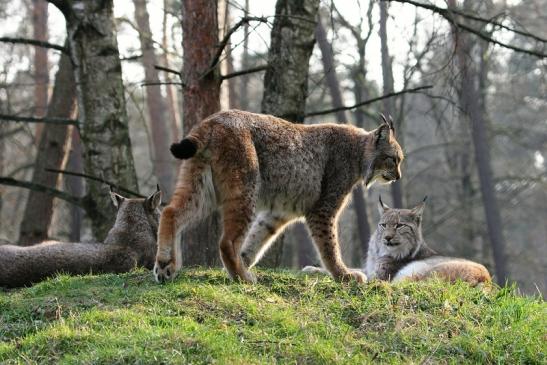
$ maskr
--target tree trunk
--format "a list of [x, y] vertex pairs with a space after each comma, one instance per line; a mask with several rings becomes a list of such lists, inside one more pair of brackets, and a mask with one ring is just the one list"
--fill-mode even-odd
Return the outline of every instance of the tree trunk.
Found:
[[[218, 67], [203, 78], [204, 73], [209, 69], [218, 45], [218, 33], [217, 2], [213, 0], [182, 1], [183, 55], [183, 79], [186, 84], [183, 90], [183, 116], [184, 134], [186, 134], [204, 118], [220, 110], [220, 83]], [[183, 234], [182, 241], [183, 265], [197, 265], [218, 266], [220, 262], [218, 251], [218, 243], [220, 234], [219, 214], [215, 214], [201, 222], [196, 228], [189, 230]]]
[[[83, 173], [82, 147], [79, 132], [76, 128], [72, 128], [71, 145], [70, 153], [67, 165], [67, 170], [79, 173]], [[82, 220], [84, 212], [80, 207], [72, 205], [70, 208], [70, 214], [71, 218], [70, 223], [70, 236], [69, 238], [71, 242], [80, 242], [81, 238], [81, 232]], [[84, 182], [82, 177], [66, 175], [64, 177], [67, 190], [74, 196], [79, 197], [83, 197], [84, 193]]]
[[[182, 129], [179, 112], [177, 92], [172, 84], [166, 84], [167, 104], [171, 120], [171, 127], [172, 139], [177, 140], [181, 139], [181, 129]], [[164, 0], [163, 7], [164, 5], [164, 10], [162, 26], [162, 44], [163, 52], [161, 58], [164, 66], [170, 69], [169, 57], [167, 52], [169, 45], [167, 34], [167, 18], [168, 0]], [[172, 81], [170, 73], [165, 73], [165, 81], [170, 82]]]
[[[113, 13], [113, 0], [97, 0], [77, 1], [67, 0], [61, 3], [55, 2], [66, 17], [68, 37], [77, 88], [79, 119], [82, 126], [81, 136], [86, 174], [99, 177], [118, 185], [133, 190], [138, 190], [137, 181], [131, 147], [121, 70]], [[103, 183], [88, 180], [86, 184], [86, 202], [94, 234], [96, 239], [103, 240], [115, 219], [115, 212], [110, 200], [107, 187]]]
[[149, 16], [146, 5], [146, 0], [133, 0], [135, 9], [135, 17], [139, 33], [142, 55], [142, 61], [145, 72], [145, 78], [147, 82], [155, 83], [157, 85], [148, 85], [145, 87], [146, 91], [146, 99], [148, 108], [150, 128], [153, 142], [153, 157], [154, 173], [166, 197], [169, 198], [173, 192], [175, 181], [175, 170], [177, 165], [170, 153], [168, 147], [174, 140], [174, 136], [170, 136], [167, 118], [167, 106], [161, 92], [161, 85], [158, 85], [159, 81], [158, 72], [155, 68], [157, 61], [154, 49], [152, 34], [150, 29]]
[[[459, 66], [460, 84], [459, 96], [462, 112], [469, 122], [471, 126], [472, 139], [474, 150], [474, 155], [479, 177], [480, 188], [490, 242], [494, 258], [496, 279], [499, 284], [504, 284], [508, 278], [505, 253], [505, 245], [502, 228], [501, 216], [495, 192], [488, 137], [484, 110], [480, 104], [479, 76], [471, 61], [472, 52], [474, 45], [467, 34], [462, 33], [457, 29], [453, 29], [457, 61]], [[448, 5], [455, 6], [455, 1], [450, 1]], [[471, 4], [467, 2], [463, 5]]]
[[[316, 30], [316, 38], [321, 51], [323, 65], [327, 83], [331, 96], [331, 100], [333, 108], [339, 108], [344, 105], [340, 86], [336, 73], [334, 63], [334, 57], [331, 46], [327, 39], [325, 30], [320, 18]], [[368, 242], [370, 238], [370, 230], [366, 208], [366, 203], [364, 197], [362, 185], [360, 183], [352, 192], [353, 205], [357, 219], [356, 226], [358, 230], [358, 235], [360, 242], [359, 246], [361, 253], [355, 252], [355, 257], [361, 257], [363, 262], [368, 249]], [[336, 118], [338, 123], [347, 123], [348, 118], [344, 110], [340, 110], [336, 112]]]
[[[34, 167], [32, 182], [53, 188], [57, 187], [58, 174], [45, 171], [46, 168], [55, 169], [63, 169], [62, 165], [65, 158], [70, 128], [65, 125], [46, 124], [40, 139]], [[53, 196], [30, 190], [21, 225], [19, 241], [23, 246], [31, 245], [47, 239], [53, 212]], [[74, 115], [76, 89], [73, 70], [69, 57], [63, 54], [60, 59], [59, 68], [56, 75], [54, 89], [46, 117], [70, 118]]]
[[[249, 110], [248, 93], [250, 76], [247, 74], [240, 77], [239, 107], [243, 110]], [[248, 42], [249, 34], [249, 24], [248, 22], [244, 24], [243, 34], [244, 32], [243, 48], [243, 52], [241, 58], [241, 69], [246, 70], [250, 67], [249, 56]], [[244, 16], [249, 16], [249, 0], [245, 0]]]
[[[298, 1], [278, 0], [276, 4], [275, 17], [271, 35], [271, 43], [268, 55], [268, 63], [269, 67], [266, 71], [264, 79], [264, 91], [262, 103], [262, 112], [274, 115], [295, 123], [304, 123], [305, 107], [308, 85], [309, 60], [315, 43], [315, 32], [316, 21], [319, 4], [319, 0], [302, 0]], [[280, 237], [260, 263], [264, 266], [275, 267], [279, 265], [279, 260], [283, 247], [283, 241]]]
[[[389, 52], [387, 37], [388, 2], [380, 1], [380, 30], [379, 32], [381, 43], [382, 72], [383, 80], [383, 93], [386, 94], [394, 92], [394, 85], [392, 65], [392, 61]], [[403, 208], [403, 199], [402, 184], [400, 180], [392, 183], [391, 188], [393, 203], [393, 208]], [[394, 98], [388, 98], [383, 100], [384, 115], [396, 115]], [[397, 120], [396, 119], [395, 124], [398, 142], [403, 144], [403, 133]]]
[[[43, 47], [34, 47], [34, 80], [35, 84], [34, 93], [34, 114], [38, 117], [42, 117], [46, 115], [48, 106], [48, 88], [49, 78], [48, 55], [48, 49]], [[46, 0], [33, 0], [33, 40], [48, 42], [48, 4]], [[37, 128], [37, 136], [39, 136], [43, 127]]]

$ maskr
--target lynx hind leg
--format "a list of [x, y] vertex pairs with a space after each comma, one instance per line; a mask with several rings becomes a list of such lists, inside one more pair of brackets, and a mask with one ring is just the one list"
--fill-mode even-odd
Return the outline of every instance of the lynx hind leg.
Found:
[[203, 185], [208, 183], [212, 183], [210, 178], [204, 175], [210, 174], [209, 166], [202, 161], [195, 159], [182, 161], [179, 175], [179, 179], [172, 198], [168, 206], [163, 209], [160, 219], [158, 234], [157, 251], [154, 269], [154, 276], [157, 282], [161, 283], [167, 280], [173, 279], [182, 266], [181, 257], [180, 244], [176, 238], [183, 229], [191, 225], [205, 215], [208, 206], [214, 204], [203, 200], [207, 199], [205, 192], [211, 188]]
[[[305, 266], [301, 271], [305, 273], [315, 274], [316, 273], [324, 274], [328, 275], [329, 273], [327, 270], [321, 267], [311, 266]], [[365, 275], [363, 271], [363, 270], [355, 268], [350, 268], [349, 271], [352, 272], [357, 272], [356, 276], [357, 275], [362, 276], [359, 274], [361, 274]], [[367, 280], [365, 276], [364, 282], [366, 280]]]
[[270, 212], [261, 212], [253, 223], [249, 233], [245, 239], [241, 253], [241, 257], [244, 263], [248, 268], [252, 268], [261, 258], [285, 227], [292, 219], [282, 214], [268, 211]]
[[336, 212], [331, 210], [317, 210], [316, 212], [309, 214], [306, 218], [311, 231], [314, 242], [319, 251], [323, 265], [336, 281], [342, 281], [355, 280], [360, 283], [367, 281], [366, 276], [361, 270], [351, 270], [346, 267], [342, 260], [337, 237], [336, 224]]
[[467, 282], [472, 286], [476, 286], [482, 283], [486, 283], [491, 281], [491, 277], [488, 271], [483, 265], [471, 261], [455, 260], [437, 264], [433, 268], [423, 275], [424, 277], [439, 276], [451, 282], [455, 282], [457, 279]]

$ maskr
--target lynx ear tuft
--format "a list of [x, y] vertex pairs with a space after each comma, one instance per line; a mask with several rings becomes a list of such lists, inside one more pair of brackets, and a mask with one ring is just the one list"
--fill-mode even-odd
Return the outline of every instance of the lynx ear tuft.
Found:
[[110, 193], [110, 194], [113, 205], [118, 209], [126, 198], [112, 191], [112, 187]]
[[159, 184], [157, 187], [158, 190], [151, 195], [147, 198], [146, 197], [145, 204], [146, 208], [150, 210], [151, 211], [153, 211], [159, 207], [161, 203], [162, 193], [160, 189], [159, 191]]
[[378, 207], [380, 215], [384, 214], [384, 213], [390, 209], [390, 207], [383, 203], [382, 198], [381, 200], [381, 195], [379, 195], [379, 200]]
[[415, 207], [411, 210], [413, 214], [417, 216], [420, 220], [422, 218], [423, 212], [425, 208], [425, 203], [427, 199], [427, 196], [425, 196], [422, 202]]

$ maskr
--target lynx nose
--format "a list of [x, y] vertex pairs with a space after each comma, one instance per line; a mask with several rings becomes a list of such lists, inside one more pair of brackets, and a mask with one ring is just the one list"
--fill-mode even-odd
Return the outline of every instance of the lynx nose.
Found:
[[389, 235], [390, 236], [386, 235], [385, 237], [385, 241], [386, 239], [387, 243], [390, 243], [393, 238], [393, 236]]

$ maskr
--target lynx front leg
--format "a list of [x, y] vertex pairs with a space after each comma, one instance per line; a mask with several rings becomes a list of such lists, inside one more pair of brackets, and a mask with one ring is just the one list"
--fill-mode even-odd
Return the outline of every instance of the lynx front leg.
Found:
[[307, 215], [306, 219], [311, 231], [314, 242], [318, 249], [324, 266], [336, 281], [347, 281], [353, 279], [362, 282], [366, 282], [366, 277], [360, 270], [351, 270], [346, 267], [342, 260], [337, 236], [336, 223], [336, 217], [337, 209], [329, 209], [326, 207], [319, 207], [313, 212]]
[[244, 242], [241, 254], [242, 259], [246, 266], [249, 268], [253, 267], [260, 259], [282, 231], [285, 226], [289, 223], [291, 219], [281, 214], [269, 211], [267, 212], [261, 212], [253, 223], [249, 233]]

